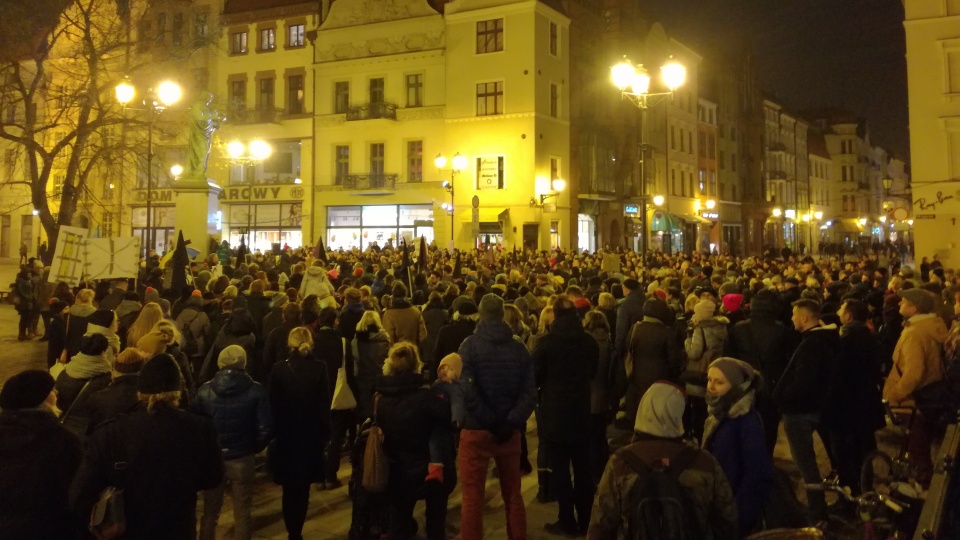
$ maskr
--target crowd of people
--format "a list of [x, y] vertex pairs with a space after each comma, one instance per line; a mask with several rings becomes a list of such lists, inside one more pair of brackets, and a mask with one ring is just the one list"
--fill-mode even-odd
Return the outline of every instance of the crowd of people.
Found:
[[[859, 493], [861, 464], [885, 424], [882, 400], [909, 407], [917, 390], [940, 379], [942, 347], [960, 308], [960, 277], [934, 259], [915, 269], [881, 253], [849, 257], [741, 257], [652, 253], [489, 250], [452, 253], [425, 245], [419, 255], [374, 247], [364, 251], [311, 252], [305, 248], [219, 259], [216, 254], [189, 265], [185, 281], [155, 257], [145, 260], [139, 278], [54, 285], [40, 260], [24, 263], [15, 285], [20, 338], [46, 341], [48, 371], [32, 370], [13, 376], [0, 393], [0, 538], [85, 538], [91, 514], [108, 487], [123, 489], [127, 538], [196, 538], [198, 493], [203, 493], [199, 538], [214, 538], [227, 486], [232, 490], [235, 538], [250, 538], [253, 491], [261, 462], [282, 490], [282, 517], [290, 539], [301, 538], [312, 489], [341, 490], [340, 468], [352, 453], [349, 492], [354, 505], [351, 538], [409, 539], [417, 533], [414, 505], [426, 501], [425, 536], [444, 539], [448, 497], [458, 485], [462, 495], [460, 530], [463, 540], [483, 538], [484, 492], [492, 460], [501, 489], [509, 539], [527, 538], [527, 522], [520, 477], [537, 472], [538, 504], [556, 504], [557, 520], [542, 526], [551, 535], [597, 539], [632, 537], [655, 521], [695, 538], [738, 538], [786, 523], [772, 458], [781, 422], [796, 466], [806, 484], [818, 484], [823, 474], [813, 447], [817, 432], [842, 483]], [[930, 482], [931, 448], [940, 425], [918, 414], [907, 445], [920, 484]], [[382, 494], [361, 482], [372, 422], [382, 432], [390, 479]], [[806, 493], [806, 523], [822, 523], [829, 512], [821, 490]], [[534, 415], [538, 441], [535, 463], [530, 462], [526, 435]]]

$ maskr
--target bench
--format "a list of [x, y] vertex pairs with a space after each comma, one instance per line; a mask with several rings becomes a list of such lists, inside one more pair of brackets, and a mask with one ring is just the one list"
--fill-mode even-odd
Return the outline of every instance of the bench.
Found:
[[0, 291], [0, 303], [5, 302], [7, 297], [10, 293], [10, 291]]

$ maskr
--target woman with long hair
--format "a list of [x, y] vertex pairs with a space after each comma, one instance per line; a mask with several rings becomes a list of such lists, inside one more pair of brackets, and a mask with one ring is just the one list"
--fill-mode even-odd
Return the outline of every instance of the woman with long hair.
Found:
[[417, 500], [426, 498], [426, 531], [428, 540], [437, 540], [445, 538], [444, 528], [446, 516], [447, 496], [443, 483], [443, 473], [430, 465], [430, 438], [433, 431], [449, 427], [451, 419], [450, 407], [425, 385], [422, 373], [423, 363], [420, 359], [417, 345], [409, 342], [400, 342], [391, 347], [377, 383], [378, 395], [375, 399], [374, 412], [384, 435], [384, 451], [391, 463], [387, 493], [390, 503], [388, 535], [391, 539], [406, 540], [414, 536], [413, 510]]
[[158, 303], [151, 302], [144, 305], [136, 319], [127, 331], [126, 336], [123, 336], [127, 347], [136, 346], [136, 343], [153, 329], [157, 322], [163, 319], [163, 314], [162, 309]]
[[357, 401], [357, 418], [361, 423], [363, 419], [370, 417], [372, 413], [374, 389], [377, 379], [382, 373], [383, 366], [390, 348], [389, 337], [383, 328], [379, 314], [375, 311], [365, 311], [356, 327], [356, 335], [351, 345], [356, 365], [351, 368], [355, 370], [358, 390]]
[[302, 539], [302, 531], [309, 503], [310, 484], [324, 481], [324, 450], [330, 438], [330, 401], [328, 377], [324, 365], [316, 360], [313, 353], [314, 345], [312, 333], [305, 326], [292, 329], [287, 341], [290, 354], [287, 360], [274, 364], [270, 376], [269, 393], [271, 408], [275, 421], [275, 440], [268, 452], [268, 462], [274, 481], [282, 487], [282, 513], [288, 536], [292, 540]]

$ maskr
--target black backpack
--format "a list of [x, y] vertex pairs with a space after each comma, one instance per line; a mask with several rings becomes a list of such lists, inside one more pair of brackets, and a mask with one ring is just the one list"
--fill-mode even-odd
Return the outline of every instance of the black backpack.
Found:
[[639, 476], [639, 480], [634, 486], [628, 498], [631, 511], [627, 537], [636, 540], [699, 540], [704, 537], [699, 530], [699, 522], [692, 501], [685, 488], [679, 483], [679, 476], [697, 457], [701, 450], [685, 446], [668, 460], [664, 460], [668, 465], [661, 467], [655, 467], [648, 464], [628, 447], [619, 450], [616, 455], [634, 470]]
[[185, 321], [183, 325], [180, 329], [184, 342], [181, 346], [181, 350], [189, 357], [195, 357], [201, 355], [200, 345], [198, 340], [191, 328], [192, 323], [197, 319], [201, 311], [197, 310], [193, 318], [188, 321]]

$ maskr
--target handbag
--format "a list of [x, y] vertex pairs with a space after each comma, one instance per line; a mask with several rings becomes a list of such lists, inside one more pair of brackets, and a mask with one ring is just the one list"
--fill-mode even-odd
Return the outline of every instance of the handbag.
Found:
[[91, 510], [89, 518], [88, 528], [92, 535], [99, 540], [115, 540], [121, 538], [126, 530], [125, 504], [123, 487], [126, 483], [126, 472], [129, 467], [129, 461], [133, 455], [130, 430], [124, 430], [126, 441], [126, 455], [113, 463], [113, 477], [110, 485], [105, 488]]
[[66, 412], [61, 416], [60, 421], [61, 425], [82, 440], [86, 435], [90, 422], [89, 418], [76, 416], [72, 414], [77, 404], [87, 392], [90, 386], [92, 379], [88, 379], [77, 396], [70, 405]]
[[[956, 422], [960, 405], [960, 389], [955, 381], [949, 378], [941, 365], [943, 378], [914, 390], [912, 395], [917, 409], [924, 418], [934, 423], [944, 425]], [[896, 366], [898, 374], [902, 377], [902, 370]]]
[[337, 379], [331, 405], [331, 410], [350, 410], [357, 408], [357, 402], [353, 393], [346, 379], [346, 370], [343, 364], [338, 370]]
[[380, 398], [379, 392], [374, 398], [373, 415], [373, 420], [366, 443], [363, 456], [363, 467], [361, 484], [364, 489], [372, 493], [381, 493], [386, 491], [388, 485], [390, 465], [383, 448], [384, 436], [378, 422], [378, 406]]

